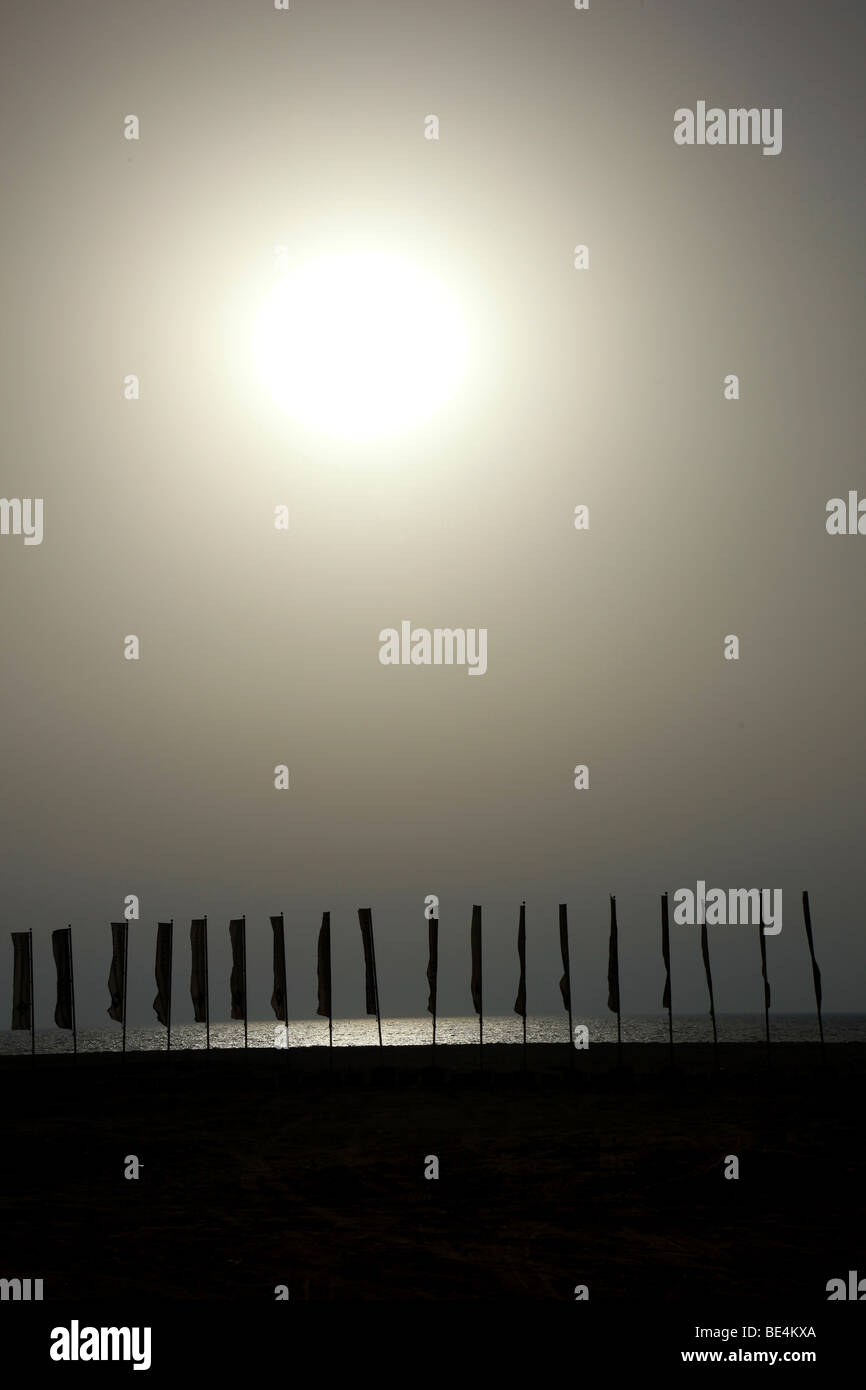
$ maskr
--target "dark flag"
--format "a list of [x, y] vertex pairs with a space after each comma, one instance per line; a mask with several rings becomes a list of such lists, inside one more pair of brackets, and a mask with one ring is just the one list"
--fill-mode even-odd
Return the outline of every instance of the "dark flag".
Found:
[[194, 1008], [195, 1021], [208, 1021], [208, 971], [207, 948], [207, 928], [206, 919], [192, 919], [190, 933], [192, 967], [191, 968], [190, 992]]
[[514, 1012], [526, 1019], [526, 940], [525, 917], [525, 903], [520, 908], [517, 944], [520, 972], [517, 996], [514, 1007]]
[[712, 1023], [714, 1047], [714, 1056], [717, 1066], [718, 1062], [717, 1053], [717, 1035], [713, 985], [711, 970], [708, 940], [708, 930], [705, 920], [701, 925], [701, 950], [708, 990], [710, 1005], [709, 1011]]
[[610, 902], [610, 928], [608, 978], [608, 998], [607, 1005], [608, 1009], [619, 1014], [620, 1010], [620, 1000], [618, 954], [618, 933], [615, 898], [611, 895]]
[[574, 1067], [574, 1050], [572, 1046], [574, 1039], [571, 990], [569, 945], [567, 918], [567, 904], [559, 904], [559, 924], [560, 946], [564, 973], [560, 979], [559, 986], [565, 1008], [568, 1014], [569, 1040], [569, 1066]]
[[362, 939], [365, 963], [365, 1007], [368, 1015], [378, 1015], [378, 997], [374, 950], [371, 909], [358, 909], [358, 914]]
[[382, 1036], [374, 942], [371, 909], [359, 909], [358, 913], [362, 936], [365, 961], [366, 993], [366, 1010], [368, 1014], [376, 1014], [379, 1043], [382, 1047]]
[[561, 953], [564, 972], [560, 980], [559, 985], [565, 1009], [571, 1013], [571, 997], [570, 964], [567, 917], [567, 904], [559, 904], [559, 929]]
[[474, 905], [472, 910], [471, 933], [471, 993], [475, 1012], [481, 1016], [483, 1011], [482, 974], [482, 910], [480, 905]]
[[670, 945], [668, 903], [668, 895], [666, 891], [661, 896], [661, 917], [662, 951], [666, 974], [666, 978], [663, 993], [662, 1005], [668, 1012], [670, 1064], [673, 1068], [674, 1058], [673, 1023], [672, 1014]]
[[666, 976], [662, 1004], [663, 1008], [671, 1010], [671, 975], [668, 909], [668, 894], [662, 894], [661, 910], [662, 954], [666, 972]]
[[230, 920], [229, 927], [232, 955], [232, 967], [230, 981], [231, 1003], [231, 1019], [246, 1019], [246, 971], [245, 948], [245, 918]]
[[158, 923], [157, 930], [155, 969], [155, 978], [158, 991], [153, 1004], [159, 1022], [168, 1026], [170, 1018], [171, 1006], [173, 932], [173, 923]]
[[111, 1005], [107, 1011], [109, 1016], [120, 1023], [124, 1022], [126, 961], [126, 947], [128, 939], [128, 921], [120, 923], [115, 922], [111, 924], [112, 940], [112, 958], [108, 980], [108, 987], [111, 998]]
[[822, 1001], [821, 973], [815, 956], [810, 909], [808, 892], [803, 891], [802, 898], [805, 927], [812, 968], [815, 996], [819, 1012]]
[[701, 923], [701, 949], [710, 1002], [710, 1012], [714, 1017], [714, 1004], [713, 987], [708, 942], [708, 933], [706, 923]]
[[57, 929], [52, 932], [52, 946], [57, 975], [57, 997], [54, 1015], [55, 1024], [60, 1028], [72, 1030], [74, 1026], [73, 1015], [71, 934], [69, 929]]
[[427, 1011], [435, 1017], [437, 1009], [438, 961], [438, 929], [439, 925], [438, 918], [433, 917], [429, 921], [429, 951], [427, 973], [427, 977], [429, 989]]
[[766, 942], [763, 927], [762, 915], [759, 927], [759, 934], [762, 968], [762, 973], [764, 988], [765, 1010], [769, 1010], [771, 1001], [770, 990], [767, 974]]
[[287, 1022], [286, 975], [286, 963], [283, 914], [270, 916], [273, 933], [273, 990], [270, 1002], [277, 1020]]
[[767, 1051], [767, 1059], [768, 1065], [770, 1058], [770, 1034], [769, 1013], [771, 1000], [770, 989], [767, 974], [766, 943], [763, 919], [763, 890], [759, 890], [761, 901], [761, 908], [759, 918], [759, 940], [760, 944], [765, 1005], [765, 1028]]
[[808, 892], [803, 890], [802, 897], [804, 920], [811, 961], [819, 1032], [823, 1059], [824, 1039], [822, 1012], [822, 997], [821, 976], [814, 950], [810, 909]]
[[621, 1066], [622, 1052], [621, 1025], [621, 1010], [619, 976], [618, 947], [618, 932], [615, 897], [611, 894], [610, 901], [610, 930], [608, 976], [608, 1008], [617, 1014], [617, 1066]]
[[30, 932], [11, 932], [13, 947], [13, 1001], [11, 1026], [13, 1030], [32, 1030], [32, 997], [31, 941]]
[[332, 1005], [331, 968], [330, 913], [324, 911], [318, 941], [317, 959], [318, 969], [318, 1000], [317, 1015], [331, 1017]]

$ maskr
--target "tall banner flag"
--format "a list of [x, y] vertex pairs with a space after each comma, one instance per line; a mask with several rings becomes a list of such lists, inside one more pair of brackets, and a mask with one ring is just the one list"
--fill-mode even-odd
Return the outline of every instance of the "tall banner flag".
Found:
[[564, 1008], [571, 1014], [572, 1003], [571, 996], [570, 961], [567, 915], [567, 904], [559, 904], [559, 932], [563, 974], [559, 982], [559, 986], [563, 1001]]
[[368, 1016], [374, 1014], [377, 1018], [380, 1047], [382, 1043], [381, 1023], [372, 921], [371, 908], [358, 909], [358, 914], [363, 946], [365, 965], [365, 1005]]
[[377, 1011], [376, 1000], [376, 986], [372, 952], [372, 929], [369, 911], [359, 908], [358, 912], [365, 963], [365, 1010], [368, 1015], [375, 1015]]
[[563, 968], [563, 974], [559, 982], [559, 986], [564, 1006], [568, 1013], [569, 1023], [569, 1043], [570, 1065], [574, 1064], [572, 1005], [567, 912], [567, 904], [559, 904], [559, 927], [560, 945]]
[[13, 982], [12, 1029], [33, 1031], [32, 987], [32, 939], [29, 931], [11, 932], [13, 947]]
[[433, 1044], [435, 1048], [437, 1015], [438, 971], [438, 933], [439, 923], [437, 917], [431, 917], [428, 922], [428, 964], [427, 968], [428, 996], [427, 1011], [432, 1015], [433, 1027]]
[[437, 1010], [438, 974], [438, 918], [434, 917], [428, 921], [428, 963], [426, 975], [428, 983], [428, 997], [427, 1010], [435, 1019]]
[[122, 923], [111, 923], [112, 939], [112, 958], [108, 981], [111, 1004], [107, 1012], [111, 1018], [122, 1023], [122, 1054], [125, 1059], [127, 1032], [127, 1001], [129, 922], [125, 919]]
[[331, 967], [330, 912], [324, 912], [318, 938], [317, 955], [318, 999], [317, 1015], [327, 1016], [329, 1021], [329, 1050], [333, 1044], [332, 988]]
[[668, 1009], [670, 1063], [673, 1067], [673, 1036], [672, 1013], [671, 978], [670, 943], [668, 906], [668, 895], [666, 891], [661, 897], [661, 928], [662, 952], [666, 975], [665, 984], [663, 992], [662, 1007]]
[[523, 1066], [525, 1070], [527, 1063], [527, 1024], [526, 1001], [526, 941], [525, 902], [520, 906], [517, 944], [519, 964], [519, 979], [517, 995], [514, 1007], [516, 1013], [522, 1017], [523, 1047]]
[[771, 1000], [770, 989], [767, 973], [766, 939], [764, 931], [763, 914], [763, 898], [761, 894], [761, 906], [759, 926], [759, 934], [764, 992], [766, 1042], [769, 1056], [770, 1039], [769, 1012]]
[[615, 897], [610, 896], [610, 927], [608, 977], [608, 1009], [617, 1013], [617, 1058], [619, 1064], [621, 1057], [621, 1010], [619, 980], [618, 941], [618, 932]]
[[173, 922], [165, 922], [157, 924], [157, 932], [155, 966], [155, 977], [157, 992], [153, 1005], [159, 1022], [166, 1026], [170, 1033], [172, 978], [173, 931]]
[[[270, 1001], [276, 1020], [288, 1023], [287, 1006], [287, 974], [284, 929], [284, 918], [282, 914], [269, 916], [273, 933], [273, 989]], [[288, 1027], [287, 1029], [287, 1046], [288, 1044]]]
[[661, 898], [661, 933], [663, 961], [665, 968], [666, 976], [663, 994], [662, 1007], [671, 1011], [671, 972], [668, 904], [668, 894], [664, 893]]
[[519, 979], [517, 995], [514, 1007], [514, 1011], [524, 1019], [524, 1036], [525, 1034], [526, 1010], [526, 938], [525, 915], [525, 903], [520, 906], [517, 944], [519, 967]]
[[119, 923], [115, 922], [111, 923], [112, 941], [112, 956], [108, 982], [111, 1003], [107, 1012], [113, 1020], [124, 1023], [125, 1017], [126, 983], [126, 950], [128, 934], [128, 921]]
[[473, 905], [470, 936], [471, 952], [471, 992], [474, 1008], [479, 1017], [479, 1065], [483, 1066], [483, 992], [482, 969], [482, 910], [480, 905]]
[[190, 928], [191, 964], [190, 993], [194, 1008], [194, 1018], [196, 1022], [206, 1022], [209, 1048], [209, 997], [207, 919], [192, 919]]
[[769, 1009], [771, 1001], [770, 989], [767, 972], [767, 963], [765, 934], [763, 928], [763, 922], [761, 922], [759, 930], [759, 937], [761, 957], [765, 1009]]
[[471, 994], [474, 1008], [479, 1017], [483, 1016], [482, 961], [482, 910], [480, 905], [474, 905], [472, 910], [471, 933]]
[[52, 935], [52, 947], [57, 977], [57, 994], [54, 1018], [57, 1027], [75, 1031], [73, 989], [73, 980], [71, 928], [53, 930]]
[[618, 947], [618, 932], [615, 897], [610, 896], [610, 924], [608, 978], [608, 997], [607, 1006], [609, 1010], [619, 1014], [620, 1006]]
[[229, 930], [232, 952], [232, 967], [230, 981], [231, 1003], [231, 1019], [244, 1019], [244, 1046], [247, 1047], [247, 996], [246, 961], [245, 916], [240, 919], [232, 919], [229, 924]]
[[714, 1048], [714, 1057], [716, 1065], [718, 1065], [716, 1017], [715, 1013], [713, 985], [708, 942], [708, 930], [705, 920], [701, 925], [701, 949], [704, 966], [710, 1004], [710, 1013], [712, 1024]]
[[822, 994], [821, 975], [815, 955], [810, 911], [809, 896], [807, 891], [803, 891], [802, 896], [803, 914], [808, 946], [811, 962], [820, 1038], [822, 1049], [824, 1042], [822, 1014]]

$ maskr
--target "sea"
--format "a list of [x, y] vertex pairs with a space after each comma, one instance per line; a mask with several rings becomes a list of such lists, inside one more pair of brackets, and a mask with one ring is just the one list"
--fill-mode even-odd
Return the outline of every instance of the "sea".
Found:
[[[432, 1040], [432, 1018], [382, 1019], [382, 1042], [385, 1047], [429, 1046]], [[819, 1039], [816, 1015], [800, 1013], [770, 1015], [771, 1042], [814, 1043]], [[765, 1037], [764, 1014], [716, 1014], [718, 1037], [721, 1043], [762, 1042]], [[623, 1043], [665, 1043], [669, 1040], [667, 1014], [622, 1017]], [[338, 1047], [374, 1046], [379, 1042], [376, 1017], [333, 1020], [333, 1046]], [[866, 1042], [866, 1014], [824, 1014], [824, 1039], [829, 1043]], [[476, 1045], [480, 1038], [478, 1017], [453, 1017], [437, 1019], [436, 1045]], [[288, 1045], [293, 1048], [328, 1046], [328, 1020], [318, 1018], [288, 1022]], [[80, 1052], [110, 1052], [122, 1049], [122, 1026], [113, 1025], [78, 1030], [77, 1046]], [[568, 1043], [568, 1018], [559, 1015], [534, 1017], [527, 1020], [528, 1043]], [[484, 1043], [517, 1045], [523, 1041], [522, 1022], [519, 1016], [484, 1017]], [[287, 1028], [282, 1022], [250, 1020], [247, 1026], [247, 1046], [253, 1048], [286, 1048]], [[707, 1014], [674, 1016], [674, 1041], [684, 1043], [712, 1043], [712, 1024]], [[165, 1050], [167, 1039], [164, 1025], [127, 1026], [126, 1050], [141, 1052]], [[171, 1025], [171, 1050], [196, 1050], [206, 1048], [205, 1024], [184, 1022]], [[210, 1024], [211, 1049], [244, 1048], [244, 1022], [222, 1021]], [[616, 1016], [574, 1018], [574, 1026], [586, 1025], [590, 1044], [617, 1042]], [[36, 1029], [36, 1054], [72, 1051], [71, 1033], [57, 1029]], [[0, 1054], [30, 1054], [31, 1044], [29, 1031], [0, 1031]]]

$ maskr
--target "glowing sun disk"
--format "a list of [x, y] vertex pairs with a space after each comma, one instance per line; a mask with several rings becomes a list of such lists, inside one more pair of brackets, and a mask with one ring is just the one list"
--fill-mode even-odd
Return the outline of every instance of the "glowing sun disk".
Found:
[[433, 276], [405, 258], [392, 254], [360, 252], [338, 256], [324, 256], [303, 265], [281, 280], [264, 299], [253, 329], [253, 351], [258, 375], [274, 399], [290, 416], [307, 426], [349, 440], [365, 440], [399, 433], [432, 416], [451, 396], [466, 368], [467, 337], [463, 318], [450, 292]]

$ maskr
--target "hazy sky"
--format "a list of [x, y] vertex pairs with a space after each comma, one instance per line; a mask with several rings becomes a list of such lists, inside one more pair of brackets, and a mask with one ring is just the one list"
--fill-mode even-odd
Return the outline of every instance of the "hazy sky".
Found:
[[[661, 1008], [658, 893], [694, 884], [783, 889], [784, 927], [767, 945], [774, 1008], [812, 1007], [799, 891], [809, 888], [827, 1010], [862, 1007], [866, 536], [828, 536], [825, 503], [866, 485], [864, 466], [864, 172], [861, 89], [866, 13], [859, 4], [593, 0], [586, 14], [563, 0], [396, 0], [216, 3], [4, 3], [0, 41], [3, 497], [44, 499], [44, 543], [1, 535], [2, 898], [6, 930], [34, 927], [39, 1026], [53, 1017], [50, 929], [73, 923], [80, 1023], [107, 1022], [110, 929], [130, 892], [142, 901], [131, 944], [130, 1022], [152, 1022], [154, 923], [175, 918], [175, 1017], [189, 1018], [189, 917], [209, 914], [213, 1015], [228, 1017], [228, 918], [248, 914], [251, 1016], [267, 1016], [270, 912], [286, 911], [292, 1016], [315, 1012], [315, 938], [323, 908], [333, 913], [335, 1012], [356, 1017], [364, 1007], [357, 906], [372, 907], [384, 1014], [419, 1014], [426, 1003], [426, 894], [441, 898], [440, 1011], [468, 1013], [470, 905], [485, 906], [485, 1013], [508, 1012], [515, 1002], [517, 906], [527, 899], [530, 1013], [559, 1008], [556, 904], [569, 902], [576, 1013], [601, 1013], [606, 997], [608, 893], [618, 895], [624, 1012]], [[447, 409], [419, 429], [357, 446], [299, 426], [274, 404], [251, 369], [248, 323], [273, 282], [275, 244], [287, 246], [290, 263], [361, 247], [406, 255], [446, 283], [472, 327], [469, 373]], [[488, 670], [380, 664], [378, 632], [407, 619], [415, 626], [488, 629]], [[697, 105], [783, 109], [783, 148], [676, 146], [673, 111]], [[735, 925], [712, 934], [718, 1010], [757, 1011], [762, 1003], [756, 933]], [[706, 1009], [696, 928], [673, 928], [675, 1005]], [[0, 949], [0, 1008], [10, 1008], [12, 950]], [[740, 636], [740, 661], [723, 660], [725, 635]], [[140, 661], [123, 659], [125, 635], [140, 637]], [[574, 765], [589, 765], [590, 789], [573, 789]], [[740, 376], [740, 400], [723, 399], [726, 374]], [[590, 270], [573, 269], [575, 244], [589, 246]], [[289, 506], [289, 532], [274, 530], [273, 507]], [[273, 768], [288, 764], [291, 789], [275, 791]], [[140, 375], [140, 400], [123, 399], [128, 373]], [[575, 505], [590, 507], [589, 531], [573, 528]], [[140, 117], [140, 140], [123, 138], [128, 113]], [[423, 134], [429, 113], [440, 119], [438, 142]]]

